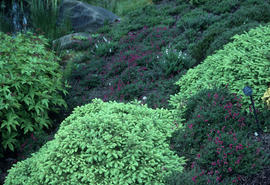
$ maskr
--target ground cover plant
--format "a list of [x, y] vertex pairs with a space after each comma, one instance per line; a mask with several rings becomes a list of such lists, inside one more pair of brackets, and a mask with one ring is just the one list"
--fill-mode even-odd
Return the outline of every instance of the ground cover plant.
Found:
[[[175, 131], [171, 139], [171, 147], [177, 152], [178, 156], [184, 156], [189, 159], [186, 168], [188, 173], [178, 174], [174, 174], [166, 181], [170, 184], [176, 184], [181, 181], [184, 184], [192, 184], [193, 182], [197, 184], [218, 183], [226, 184], [239, 183], [243, 177], [257, 173], [262, 169], [264, 165], [270, 165], [270, 160], [269, 155], [260, 149], [260, 143], [249, 139], [248, 135], [252, 134], [257, 130], [256, 125], [241, 112], [241, 98], [231, 94], [224, 88], [218, 88], [203, 90], [189, 99], [187, 103], [187, 108], [184, 114], [186, 121], [184, 124], [185, 130], [180, 129]], [[191, 169], [196, 168], [196, 173]], [[189, 175], [193, 175], [191, 179]]]
[[[120, 22], [112, 27], [107, 25], [99, 30], [99, 36], [93, 39], [93, 46], [85, 51], [86, 55], [83, 60], [69, 64], [72, 72], [66, 78], [72, 87], [69, 91], [69, 95], [64, 97], [67, 102], [69, 109], [68, 111], [63, 111], [59, 114], [51, 114], [56, 124], [51, 130], [57, 129], [62, 120], [70, 114], [74, 107], [89, 103], [92, 99], [97, 97], [103, 99], [103, 101], [115, 100], [119, 102], [128, 102], [134, 99], [138, 99], [143, 103], [154, 109], [163, 107], [169, 109], [174, 108], [168, 104], [169, 97], [179, 92], [180, 88], [175, 84], [189, 69], [194, 68], [199, 64], [203, 62], [206, 57], [211, 55], [228, 43], [232, 41], [231, 37], [235, 35], [267, 23], [270, 19], [269, 14], [269, 3], [262, 0], [256, 1], [252, 0], [246, 1], [242, 0], [234, 1], [228, 1], [222, 0], [217, 3], [213, 1], [203, 1], [198, 4], [186, 1], [161, 1], [156, 4], [137, 9], [128, 13]], [[201, 165], [195, 170], [187, 167], [186, 179], [188, 183], [193, 182], [192, 179], [200, 173], [196, 172], [200, 167], [205, 170], [205, 166]], [[258, 112], [259, 120], [263, 121], [264, 130], [269, 129], [268, 123], [269, 117], [269, 112]], [[216, 182], [216, 178], [221, 178], [216, 174], [207, 178]], [[251, 115], [244, 114], [250, 122], [255, 119]], [[198, 183], [208, 179], [204, 177], [196, 178]], [[231, 176], [225, 179], [222, 179], [224, 183], [232, 181]], [[178, 176], [177, 173], [171, 183], [177, 182]], [[233, 167], [231, 173], [237, 171]], [[227, 137], [225, 132], [222, 138]]]

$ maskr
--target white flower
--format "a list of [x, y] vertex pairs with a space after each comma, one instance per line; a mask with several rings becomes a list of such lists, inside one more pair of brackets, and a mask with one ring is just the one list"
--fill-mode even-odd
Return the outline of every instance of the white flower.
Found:
[[109, 83], [109, 86], [111, 86], [111, 83]]
[[257, 138], [258, 134], [256, 131], [254, 134]]
[[98, 48], [98, 46], [99, 45], [95, 44], [96, 48]]
[[157, 56], [157, 60], [159, 57], [160, 56]]
[[106, 43], [107, 41], [107, 40], [104, 36], [103, 38]]
[[143, 100], [146, 100], [148, 98], [145, 96], [144, 95]]
[[168, 49], [166, 49], [166, 53], [168, 56]]
[[111, 47], [109, 51], [111, 54]]

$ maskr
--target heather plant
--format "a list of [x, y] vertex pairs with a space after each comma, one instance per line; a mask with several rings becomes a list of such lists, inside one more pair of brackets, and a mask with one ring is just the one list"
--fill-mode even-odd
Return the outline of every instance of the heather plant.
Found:
[[[230, 95], [226, 88], [214, 89], [210, 90], [204, 90], [193, 96], [187, 101], [187, 106], [186, 111], [183, 115], [182, 118], [186, 120], [184, 125], [184, 129], [179, 129], [172, 134], [171, 141], [171, 146], [172, 150], [176, 151], [179, 156], [185, 156], [188, 160], [185, 168], [190, 174], [179, 174], [169, 178], [169, 183], [174, 184], [185, 176], [189, 184], [196, 181], [196, 184], [205, 184], [214, 180], [212, 174], [216, 174], [215, 182], [224, 182], [228, 183], [238, 182], [239, 176], [248, 176], [259, 172], [265, 165], [267, 166], [270, 162], [269, 155], [260, 149], [260, 143], [253, 142], [251, 139], [248, 139], [248, 135], [254, 133], [255, 129], [254, 121], [250, 120], [247, 120], [243, 117], [244, 113], [241, 113], [241, 103], [235, 95]], [[196, 174], [191, 175], [195, 163], [202, 169]], [[206, 177], [201, 177], [202, 175], [206, 175]]]
[[180, 174], [181, 173], [175, 172], [166, 178], [166, 184], [176, 184], [180, 183], [187, 184], [197, 184], [201, 185], [208, 184], [237, 184], [241, 183], [244, 176], [246, 176], [258, 173], [265, 166], [270, 165], [270, 160], [269, 155], [260, 149], [261, 143], [248, 139], [246, 132], [233, 132], [233, 130], [226, 132], [220, 130], [212, 130], [208, 135], [209, 137], [207, 142], [203, 148], [196, 153], [196, 158], [192, 161], [191, 165], [185, 168], [185, 172]]
[[205, 185], [205, 184], [210, 185], [217, 185], [215, 184], [223, 185], [227, 185], [231, 183], [232, 181], [233, 180], [228, 178], [226, 179], [225, 179], [221, 182], [219, 182], [219, 175], [214, 173], [210, 175], [210, 174], [206, 176], [205, 174], [205, 170], [203, 170], [197, 165], [193, 165], [196, 163], [193, 163], [191, 170], [184, 170], [183, 174], [176, 171], [173, 171], [171, 175], [166, 177], [165, 178], [165, 184], [168, 185], [188, 184]]
[[[185, 155], [190, 159], [194, 158], [196, 153], [200, 151], [202, 145], [208, 138], [207, 134], [211, 128], [212, 129], [220, 130], [225, 128], [228, 129], [233, 128], [237, 130], [248, 130], [244, 122], [243, 123], [244, 119], [241, 115], [241, 105], [238, 98], [233, 96], [229, 94], [228, 90], [224, 87], [203, 90], [189, 99], [186, 106], [185, 111], [182, 115], [181, 118], [185, 120], [184, 126], [184, 130], [180, 129], [174, 132], [171, 139], [171, 143], [176, 151], [177, 151], [179, 156]], [[224, 127], [224, 125], [229, 125], [228, 128]], [[178, 113], [181, 115], [181, 112]]]
[[206, 170], [205, 174], [215, 173], [219, 175], [219, 182], [228, 177], [233, 179], [231, 183], [238, 182], [237, 177], [240, 176], [246, 176], [258, 173], [265, 166], [270, 165], [270, 160], [269, 155], [260, 149], [261, 143], [255, 142], [248, 138], [248, 133], [241, 131], [236, 131], [232, 129], [226, 132], [224, 128], [220, 130], [211, 130], [208, 135], [208, 139], [207, 143], [203, 149], [198, 153], [195, 161], [200, 167]]
[[[90, 59], [91, 61], [74, 70], [69, 80], [72, 85], [76, 96], [80, 94], [86, 97], [79, 100], [78, 105], [86, 104], [91, 99], [87, 99], [89, 90], [94, 89], [101, 85], [107, 87], [107, 93], [102, 97], [104, 100], [121, 99], [121, 101], [128, 101], [145, 96], [144, 92], [149, 89], [153, 89], [157, 84], [153, 83], [155, 80], [167, 77], [167, 78], [172, 76], [172, 74], [162, 72], [162, 68], [158, 66], [157, 52], [152, 53], [153, 47], [157, 47], [158, 48], [164, 46], [173, 36], [166, 33], [166, 27], [157, 27], [152, 31], [145, 27], [136, 33], [131, 33], [126, 37], [123, 38], [119, 41], [117, 50], [107, 43], [110, 43], [108, 36], [101, 35], [96, 40], [101, 41], [96, 46], [95, 52], [102, 46], [103, 46], [97, 56]], [[169, 91], [175, 92], [175, 88], [168, 83], [165, 83], [166, 87], [161, 83], [158, 85]], [[152, 107], [157, 106], [157, 102], [161, 100], [162, 104], [166, 104], [165, 97], [161, 94], [157, 94], [160, 100], [156, 100]], [[180, 59], [185, 59], [186, 55], [185, 54], [177, 53], [177, 57]], [[180, 73], [181, 70], [185, 71], [184, 67], [180, 67], [174, 74]], [[155, 98], [151, 95], [147, 99], [150, 103]], [[166, 56], [164, 57], [171, 62], [176, 62]], [[183, 64], [187, 65], [188, 61], [182, 60]], [[73, 101], [73, 105], [77, 104], [71, 98], [69, 102]], [[70, 93], [70, 97], [74, 96], [72, 90]], [[160, 40], [163, 33], [164, 35], [162, 42]], [[169, 70], [174, 71], [173, 65]], [[109, 61], [104, 61], [110, 57], [112, 57]], [[107, 54], [112, 50], [111, 56]], [[144, 40], [144, 46], [140, 43]], [[134, 43], [136, 43], [137, 47], [134, 47]], [[131, 40], [133, 44], [129, 44]], [[96, 81], [95, 85], [91, 85]], [[165, 52], [164, 55], [168, 55]]]

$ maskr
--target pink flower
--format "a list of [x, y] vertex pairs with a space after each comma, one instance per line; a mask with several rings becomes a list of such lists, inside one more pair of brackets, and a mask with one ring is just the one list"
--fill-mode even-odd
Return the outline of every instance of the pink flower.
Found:
[[192, 129], [192, 126], [194, 125], [191, 124], [187, 126], [191, 129]]
[[192, 170], [194, 168], [195, 162], [193, 162], [191, 166]]
[[235, 164], [239, 164], [240, 162], [239, 158], [235, 163]]
[[230, 172], [233, 170], [229, 167], [228, 170]]
[[195, 176], [193, 177], [192, 178], [193, 181], [195, 184], [197, 176]]
[[200, 154], [197, 154], [197, 157], [200, 158]]

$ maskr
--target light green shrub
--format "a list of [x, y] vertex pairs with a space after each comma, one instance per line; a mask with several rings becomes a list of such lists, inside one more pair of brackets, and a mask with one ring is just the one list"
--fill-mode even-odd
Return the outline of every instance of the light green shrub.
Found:
[[29, 32], [25, 34], [18, 34], [15, 39], [1, 32], [0, 33], [0, 115], [0, 124], [1, 140], [0, 151], [8, 149], [12, 151], [18, 149], [21, 140], [26, 134], [40, 130], [51, 125], [51, 121], [48, 116], [48, 111], [57, 111], [56, 106], [67, 106], [60, 93], [66, 93], [65, 87], [62, 82], [62, 73], [58, 62], [59, 58], [55, 56], [52, 52], [48, 51], [45, 46], [48, 45], [48, 40], [41, 36], [33, 36], [33, 34]]
[[270, 72], [270, 64], [267, 58], [267, 52], [270, 47], [270, 23], [265, 26], [260, 26], [241, 35], [236, 35], [233, 37], [234, 41], [224, 46], [224, 49], [219, 50], [213, 55], [206, 58], [203, 63], [189, 70], [178, 82], [174, 83], [180, 87], [180, 91], [178, 94], [171, 96], [169, 103], [175, 108], [180, 110], [185, 108], [185, 103], [188, 98], [197, 93], [200, 89], [212, 87], [213, 84], [221, 86], [229, 85], [229, 89], [231, 93], [235, 93], [242, 96], [243, 109], [248, 113], [249, 111], [249, 106], [251, 106], [250, 97], [244, 95], [243, 88], [248, 85], [253, 89], [253, 98], [256, 108], [260, 110], [264, 110], [264, 104], [261, 99], [267, 86], [266, 85], [270, 80], [269, 70]]
[[[62, 122], [54, 140], [50, 141], [30, 158], [18, 163], [10, 169], [4, 185], [25, 184], [23, 185], [42, 184], [82, 184], [99, 185], [115, 184], [119, 185], [132, 184], [163, 184], [163, 179], [166, 175], [170, 174], [172, 169], [181, 172], [183, 169], [184, 159], [180, 158], [169, 149], [169, 138], [174, 130], [174, 113], [165, 109], [158, 109], [154, 110], [147, 107], [147, 105], [141, 105], [136, 101], [126, 104], [122, 103], [110, 102], [105, 103], [99, 99], [95, 99], [89, 104], [76, 108], [71, 115]], [[168, 170], [162, 170], [163, 167]]]

